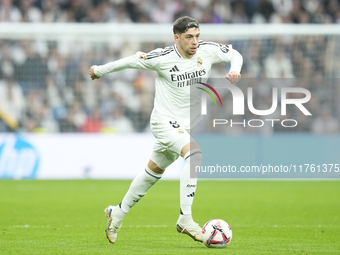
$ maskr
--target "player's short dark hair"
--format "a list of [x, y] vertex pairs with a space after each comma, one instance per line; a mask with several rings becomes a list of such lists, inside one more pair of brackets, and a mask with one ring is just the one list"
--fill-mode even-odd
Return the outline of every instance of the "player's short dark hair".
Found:
[[199, 24], [198, 21], [190, 17], [186, 16], [179, 18], [174, 22], [173, 26], [173, 30], [174, 34], [179, 34], [184, 33], [189, 29], [193, 27], [199, 28]]

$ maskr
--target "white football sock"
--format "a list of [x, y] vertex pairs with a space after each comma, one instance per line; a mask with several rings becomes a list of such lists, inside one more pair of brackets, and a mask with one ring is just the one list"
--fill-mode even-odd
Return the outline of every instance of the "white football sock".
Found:
[[115, 210], [111, 213], [113, 213], [113, 217], [119, 221], [123, 220], [124, 216], [125, 218], [126, 213], [125, 213], [121, 210], [120, 205], [119, 206], [115, 208]]
[[145, 171], [142, 172], [138, 175], [135, 178], [132, 182], [128, 191], [122, 201], [119, 205], [119, 210], [113, 215], [116, 216], [118, 220], [122, 220], [124, 217], [135, 204], [146, 194], [150, 187], [154, 185], [162, 176], [162, 174], [156, 173], [151, 170], [147, 167], [146, 167]]
[[184, 214], [186, 215], [180, 214], [178, 221], [182, 224], [187, 224], [193, 221], [192, 215], [190, 214]]
[[[186, 160], [180, 179], [180, 201], [181, 215], [191, 215], [191, 206], [192, 206], [195, 193], [197, 185], [197, 175], [193, 171], [190, 177], [190, 167], [194, 170], [196, 166], [200, 166], [202, 161], [202, 154], [200, 149], [193, 149], [184, 156], [185, 162]], [[180, 216], [181, 221], [185, 219]]]

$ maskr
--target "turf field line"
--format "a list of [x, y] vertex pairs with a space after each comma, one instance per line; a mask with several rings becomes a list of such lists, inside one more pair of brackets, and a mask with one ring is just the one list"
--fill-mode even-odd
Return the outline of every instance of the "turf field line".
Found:
[[[48, 225], [32, 225], [27, 224], [23, 225], [14, 225], [11, 227], [16, 228], [49, 228], [52, 226]], [[64, 225], [66, 226], [62, 226], [66, 228], [70, 226], [68, 225]]]
[[51, 226], [47, 225], [40, 225], [42, 226], [34, 225], [30, 225], [27, 224], [23, 225], [13, 225], [13, 228], [48, 228]]

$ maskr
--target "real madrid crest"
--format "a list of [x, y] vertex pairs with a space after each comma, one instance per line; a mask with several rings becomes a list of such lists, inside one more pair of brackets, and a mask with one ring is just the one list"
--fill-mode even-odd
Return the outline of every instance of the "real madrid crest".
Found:
[[203, 64], [203, 60], [199, 57], [197, 57], [197, 65], [200, 66]]
[[147, 59], [146, 54], [147, 53], [142, 53], [138, 56], [141, 58], [145, 60]]

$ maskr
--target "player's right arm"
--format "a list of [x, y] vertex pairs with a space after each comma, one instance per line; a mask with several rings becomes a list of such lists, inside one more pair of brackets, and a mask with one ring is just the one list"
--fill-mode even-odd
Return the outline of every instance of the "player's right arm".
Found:
[[95, 65], [94, 65], [90, 67], [89, 72], [90, 76], [92, 80], [97, 79], [101, 78], [99, 77], [94, 73], [94, 68], [97, 66]]
[[94, 65], [89, 69], [89, 73], [92, 80], [97, 79], [106, 74], [126, 69], [146, 69], [153, 70], [157, 71], [161, 58], [153, 56], [159, 55], [161, 57], [163, 49], [157, 49], [147, 54], [142, 52], [137, 52], [135, 55], [120, 59], [100, 66]]

